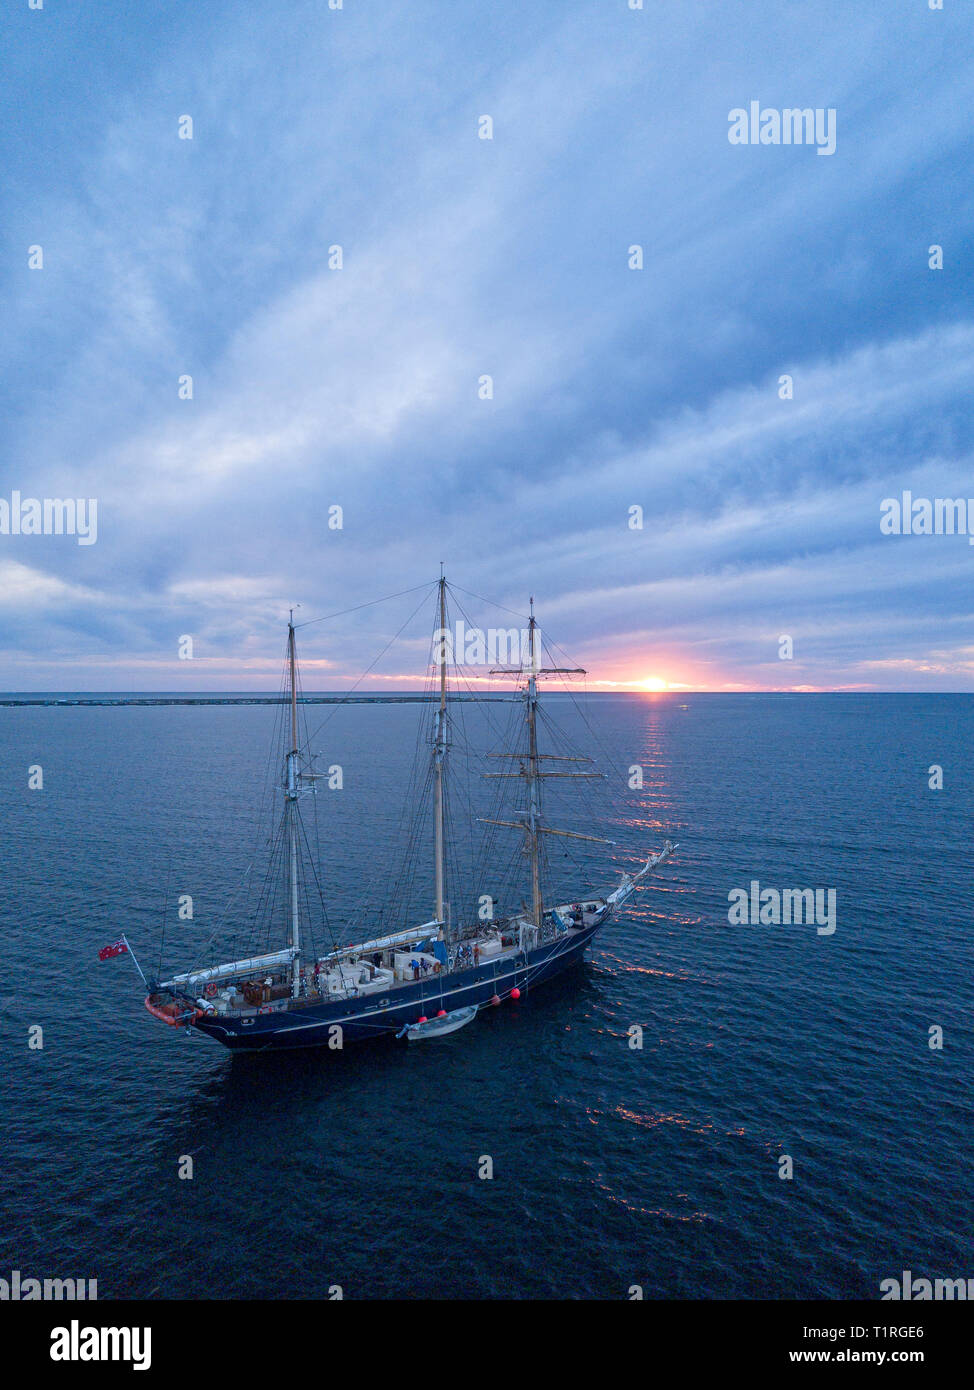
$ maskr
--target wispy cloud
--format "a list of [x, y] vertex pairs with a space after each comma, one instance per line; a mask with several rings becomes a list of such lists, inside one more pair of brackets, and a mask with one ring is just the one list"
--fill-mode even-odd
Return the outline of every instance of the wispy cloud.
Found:
[[[240, 24], [233, 7], [217, 1], [157, 24], [152, 12], [115, 20], [118, 63], [89, 91], [77, 58], [96, 61], [105, 20], [54, 15], [54, 44], [20, 21], [13, 39], [27, 86], [59, 94], [8, 133], [12, 217], [7, 217], [4, 482], [37, 495], [99, 497], [99, 543], [82, 553], [44, 538], [0, 538], [8, 664], [0, 685], [260, 684], [277, 662], [281, 619], [296, 600], [310, 616], [434, 577], [441, 558], [458, 582], [520, 611], [532, 591], [553, 634], [607, 683], [658, 674], [678, 684], [971, 688], [970, 549], [962, 538], [880, 537], [878, 502], [897, 490], [965, 496], [974, 452], [968, 401], [974, 346], [969, 270], [970, 190], [946, 171], [970, 158], [969, 84], [956, 16], [891, 12], [887, 6], [697, 6], [693, 27], [678, 12], [572, 5], [525, 16], [514, 2], [444, 18], [434, 3], [336, 11], [275, 0]], [[728, 110], [750, 100], [838, 108], [839, 145], [831, 160], [800, 149], [735, 149], [726, 140]], [[336, 685], [356, 678], [390, 634], [385, 619], [369, 615], [315, 633], [309, 654]], [[206, 663], [176, 663], [176, 637], [193, 632]], [[374, 680], [406, 679], [402, 653], [391, 652]], [[786, 680], [775, 650], [784, 632], [796, 642]], [[45, 244], [44, 271], [23, 269], [33, 242]], [[946, 270], [927, 270], [927, 246], [945, 245]], [[177, 117], [193, 114], [194, 140], [177, 140]], [[481, 114], [493, 115], [494, 141], [476, 138]], [[631, 244], [643, 246], [644, 270], [627, 268]], [[794, 378], [794, 399], [778, 399], [781, 375]], [[643, 530], [629, 529], [630, 507], [643, 507]], [[328, 527], [331, 506], [344, 508], [343, 529]], [[182, 375], [193, 376], [193, 399], [176, 393]]]

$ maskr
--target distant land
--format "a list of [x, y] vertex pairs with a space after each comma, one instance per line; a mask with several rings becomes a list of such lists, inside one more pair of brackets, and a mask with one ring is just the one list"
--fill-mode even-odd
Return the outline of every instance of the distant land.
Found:
[[[286, 701], [284, 696], [224, 695], [114, 695], [110, 694], [70, 695], [12, 695], [0, 695], [0, 706], [95, 706], [249, 705], [278, 705]], [[367, 694], [353, 695], [331, 694], [311, 694], [298, 696], [298, 704], [395, 703], [427, 703], [439, 699], [438, 694]], [[478, 702], [509, 699], [500, 693], [496, 695], [453, 695], [450, 702]]]
[[[205, 693], [181, 694], [162, 692], [147, 693], [77, 692], [0, 692], [0, 707], [230, 706], [275, 706], [285, 702], [286, 696], [240, 693]], [[686, 690], [652, 691], [581, 691], [551, 690], [546, 693], [549, 699], [585, 700], [618, 698], [647, 701], [696, 699], [702, 697], [747, 700], [783, 697], [798, 698], [812, 696], [832, 698], [853, 696], [861, 698], [970, 695], [970, 692], [864, 691], [708, 691]], [[306, 705], [395, 703], [410, 704], [435, 702], [440, 698], [436, 690], [426, 693], [402, 692], [366, 692], [347, 694], [340, 692], [306, 693], [298, 696], [298, 703]], [[450, 703], [509, 702], [517, 697], [502, 690], [482, 694], [452, 693]], [[682, 702], [678, 708], [688, 708]]]

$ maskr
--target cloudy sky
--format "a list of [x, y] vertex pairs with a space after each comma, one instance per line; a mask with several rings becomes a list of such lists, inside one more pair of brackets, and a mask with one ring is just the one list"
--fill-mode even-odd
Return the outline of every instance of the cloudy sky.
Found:
[[[967, 0], [816, 0], [645, 0], [430, 0], [266, 0], [8, 1], [3, 10], [1, 498], [97, 498], [97, 543], [50, 535], [0, 535], [0, 688], [11, 690], [275, 689], [288, 606], [315, 618], [436, 579], [441, 559], [455, 583], [520, 613], [533, 592], [543, 626], [608, 689], [648, 680], [701, 689], [974, 689], [973, 550], [966, 536], [881, 535], [879, 506], [886, 497], [974, 497], [972, 225], [974, 218], [974, 25]], [[359, 677], [422, 597], [409, 595], [302, 633], [308, 687], [343, 688]], [[755, 100], [764, 108], [835, 108], [837, 148], [730, 144], [728, 113]], [[363, 688], [404, 687], [422, 673], [424, 641], [389, 650]], [[503, 616], [464, 599], [471, 617], [494, 622]], [[182, 635], [193, 635], [195, 660], [177, 659]], [[943, 270], [930, 269], [930, 246], [943, 246]], [[793, 660], [778, 659], [782, 635], [793, 638]]]

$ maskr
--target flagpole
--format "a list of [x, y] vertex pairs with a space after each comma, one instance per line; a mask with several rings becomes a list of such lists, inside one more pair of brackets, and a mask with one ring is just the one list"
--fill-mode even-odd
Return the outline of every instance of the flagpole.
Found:
[[125, 943], [127, 949], [133, 961], [146, 989], [149, 990], [148, 982], [139, 964], [136, 956], [124, 933], [120, 937]]

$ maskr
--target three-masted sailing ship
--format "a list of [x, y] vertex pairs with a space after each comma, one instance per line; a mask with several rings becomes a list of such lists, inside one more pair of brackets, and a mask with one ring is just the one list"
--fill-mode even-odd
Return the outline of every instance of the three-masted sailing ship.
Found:
[[[539, 682], [545, 677], [585, 675], [580, 669], [541, 665], [541, 642], [532, 599], [524, 663], [490, 672], [515, 678], [523, 710], [516, 749], [489, 755], [514, 765], [485, 776], [513, 781], [522, 796], [510, 818], [476, 817], [485, 824], [519, 833], [530, 873], [530, 897], [508, 915], [494, 918], [493, 907], [470, 922], [453, 921], [447, 897], [446, 870], [449, 832], [444, 779], [451, 746], [451, 694], [445, 650], [435, 656], [429, 757], [432, 786], [432, 917], [322, 952], [306, 928], [307, 895], [302, 893], [300, 864], [311, 845], [302, 828], [300, 801], [318, 776], [299, 738], [299, 681], [293, 613], [288, 624], [284, 691], [283, 815], [275, 838], [285, 890], [274, 899], [287, 941], [280, 948], [178, 973], [163, 981], [147, 980], [146, 1009], [159, 1020], [212, 1038], [233, 1050], [253, 1050], [329, 1046], [385, 1036], [421, 1038], [451, 1031], [472, 1020], [479, 1009], [515, 1000], [579, 962], [596, 933], [631, 896], [639, 883], [674, 851], [669, 841], [604, 896], [583, 896], [574, 901], [544, 902], [542, 874], [543, 844], [549, 836], [609, 845], [603, 838], [549, 826], [542, 810], [542, 790], [548, 778], [571, 779], [602, 776], [568, 766], [591, 759], [561, 756], [539, 749]], [[440, 641], [446, 644], [447, 581], [441, 576], [436, 597]], [[318, 865], [311, 864], [311, 876], [318, 882]]]

